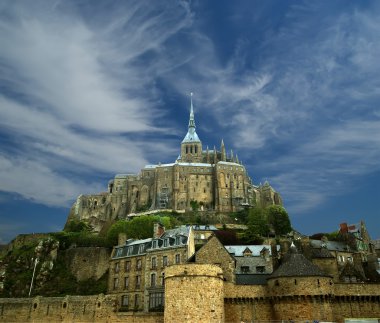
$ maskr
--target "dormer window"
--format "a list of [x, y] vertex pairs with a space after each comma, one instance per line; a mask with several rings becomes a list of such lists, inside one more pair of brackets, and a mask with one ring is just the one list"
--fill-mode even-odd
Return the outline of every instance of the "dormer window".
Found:
[[127, 252], [127, 256], [131, 255], [133, 251], [133, 246], [129, 246]]
[[152, 242], [152, 247], [153, 249], [157, 248], [157, 242], [159, 241], [155, 240]]
[[138, 253], [140, 254], [144, 252], [144, 244], [141, 244], [139, 247]]
[[252, 255], [252, 251], [247, 247], [243, 252], [243, 256], [246, 257], [251, 257]]
[[118, 248], [117, 250], [116, 248], [116, 255], [114, 256], [118, 257], [122, 256], [122, 250], [123, 252], [122, 248]]
[[175, 243], [176, 245], [180, 245], [181, 244], [181, 240], [179, 236], [178, 235], [175, 239]]
[[166, 247], [168, 246], [168, 239], [164, 239], [164, 241], [163, 246]]

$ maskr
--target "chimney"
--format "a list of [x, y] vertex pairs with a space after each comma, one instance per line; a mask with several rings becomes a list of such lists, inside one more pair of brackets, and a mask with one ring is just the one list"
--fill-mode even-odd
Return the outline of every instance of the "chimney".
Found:
[[347, 233], [348, 233], [348, 227], [347, 223], [341, 223], [340, 226], [340, 231], [342, 234]]
[[127, 238], [127, 234], [125, 233], [119, 233], [118, 236], [118, 244], [119, 246], [122, 245], [126, 244]]
[[155, 224], [154, 222], [153, 237], [154, 238], [158, 238], [162, 236], [165, 232], [165, 228], [161, 223], [157, 222]]

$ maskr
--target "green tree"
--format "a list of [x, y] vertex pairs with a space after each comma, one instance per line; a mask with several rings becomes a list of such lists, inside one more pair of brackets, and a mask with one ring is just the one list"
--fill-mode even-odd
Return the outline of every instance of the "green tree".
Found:
[[273, 228], [275, 232], [276, 235], [283, 235], [289, 233], [292, 229], [290, 220], [287, 211], [282, 206], [276, 205], [271, 205], [266, 208], [267, 218], [269, 222], [269, 223]]
[[118, 240], [118, 237], [119, 233], [126, 233], [128, 224], [128, 222], [124, 220], [119, 220], [111, 226], [107, 232], [106, 237], [107, 242], [112, 246], [117, 244]]
[[82, 221], [75, 219], [67, 223], [64, 230], [67, 232], [85, 232], [83, 231], [89, 232], [92, 230], [90, 225]]
[[106, 235], [108, 243], [113, 245], [117, 244], [118, 237], [119, 233], [126, 233], [128, 239], [143, 239], [147, 238], [152, 237], [154, 224], [155, 222], [159, 222], [163, 224], [166, 229], [170, 229], [172, 222], [170, 217], [166, 216], [161, 217], [159, 216], [152, 216], [146, 215], [144, 216], [136, 217], [129, 221], [121, 220], [112, 225], [108, 231]]
[[198, 201], [194, 200], [192, 200], [190, 201], [190, 205], [191, 207], [193, 212], [197, 212], [199, 209], [199, 205]]
[[248, 230], [252, 233], [250, 234], [261, 236], [266, 236], [269, 232], [269, 227], [266, 212], [267, 211], [262, 208], [258, 207], [255, 207], [249, 211], [248, 218]]

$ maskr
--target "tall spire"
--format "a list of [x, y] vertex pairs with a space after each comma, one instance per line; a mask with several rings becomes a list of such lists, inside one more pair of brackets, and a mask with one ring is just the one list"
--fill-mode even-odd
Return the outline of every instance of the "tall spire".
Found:
[[182, 143], [187, 142], [200, 142], [200, 140], [195, 130], [196, 126], [195, 125], [194, 112], [193, 103], [192, 99], [193, 93], [191, 92], [190, 112], [188, 128], [188, 131], [185, 137], [182, 142]]
[[194, 132], [196, 127], [195, 124], [194, 113], [192, 97], [193, 97], [193, 93], [191, 91], [191, 102], [190, 113], [189, 124], [188, 126], [190, 131], [190, 128], [194, 128]]

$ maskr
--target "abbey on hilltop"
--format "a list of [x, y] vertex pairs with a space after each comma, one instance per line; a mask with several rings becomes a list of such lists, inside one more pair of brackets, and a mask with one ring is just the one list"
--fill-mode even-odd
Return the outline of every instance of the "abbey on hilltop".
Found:
[[265, 206], [273, 204], [282, 205], [281, 196], [266, 182], [262, 185], [254, 185], [242, 163], [232, 151], [228, 154], [222, 139], [220, 150], [207, 148], [204, 150], [200, 139], [196, 132], [193, 103], [191, 98], [189, 123], [187, 132], [181, 143], [180, 154], [174, 163], [166, 164], [146, 165], [139, 174], [118, 174], [108, 183], [108, 192], [92, 195], [80, 195], [72, 208], [68, 221], [74, 218], [87, 221], [96, 229], [101, 230], [101, 223], [118, 218], [125, 218], [128, 214], [149, 209], [171, 209], [177, 211], [191, 210], [191, 201], [197, 201], [201, 211], [233, 212], [249, 206], [258, 205]]

